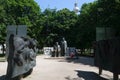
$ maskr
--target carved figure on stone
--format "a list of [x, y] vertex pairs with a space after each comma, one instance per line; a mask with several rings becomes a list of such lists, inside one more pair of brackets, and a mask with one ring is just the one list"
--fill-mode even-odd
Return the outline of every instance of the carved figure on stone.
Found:
[[23, 77], [25, 77], [29, 75], [29, 73], [30, 75], [33, 69], [34, 66], [35, 68], [36, 62], [36, 55], [37, 51], [36, 46], [36, 41], [34, 39], [18, 36], [10, 35], [9, 42], [9, 52], [7, 62], [8, 60], [8, 65], [6, 77], [7, 80], [19, 80]]

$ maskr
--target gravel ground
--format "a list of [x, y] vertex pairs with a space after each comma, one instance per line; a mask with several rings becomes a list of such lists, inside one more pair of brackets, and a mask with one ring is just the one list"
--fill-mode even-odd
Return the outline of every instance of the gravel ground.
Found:
[[[35, 68], [34, 66], [34, 69], [31, 75], [26, 78], [22, 79], [23, 80], [112, 80], [112, 78], [113, 76], [111, 72], [103, 70], [103, 72], [101, 76], [98, 75], [98, 68], [95, 67], [93, 63], [94, 61], [94, 59], [93, 58], [89, 58], [81, 57], [78, 59], [67, 59], [67, 60], [64, 58], [63, 57], [59, 58], [49, 58], [44, 55], [40, 55], [42, 56], [37, 56], [37, 64]], [[0, 62], [0, 80], [2, 80], [2, 76], [6, 74], [7, 62]]]

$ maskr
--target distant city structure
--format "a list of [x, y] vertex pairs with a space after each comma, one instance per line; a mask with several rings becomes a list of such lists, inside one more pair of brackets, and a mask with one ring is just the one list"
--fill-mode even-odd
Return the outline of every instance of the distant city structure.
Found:
[[76, 0], [74, 4], [74, 8], [73, 11], [77, 14], [79, 12], [78, 1]]

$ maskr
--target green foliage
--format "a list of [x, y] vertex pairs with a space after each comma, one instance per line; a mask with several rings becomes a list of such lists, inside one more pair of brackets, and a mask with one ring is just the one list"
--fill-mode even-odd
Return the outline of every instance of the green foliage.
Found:
[[[38, 42], [40, 48], [42, 48], [44, 46], [53, 46], [56, 41], [60, 42], [61, 38], [64, 37], [65, 37], [68, 42], [68, 46], [74, 46], [78, 48], [90, 48], [92, 44], [93, 41], [95, 41], [96, 31], [96, 27], [112, 27], [117, 30], [117, 31], [120, 36], [120, 29], [119, 25], [120, 21], [120, 1], [118, 0], [97, 0], [91, 3], [85, 4], [82, 5], [79, 15], [75, 14], [75, 12], [71, 11], [70, 10], [66, 8], [58, 11], [55, 10], [57, 9], [50, 9], [48, 8], [43, 11], [45, 12], [41, 12], [40, 8], [34, 0], [0, 0], [0, 43], [4, 43], [5, 42], [6, 32], [6, 26], [9, 25], [27, 25], [28, 27], [28, 35], [31, 37], [35, 38]], [[108, 4], [110, 5], [105, 5]]]
[[47, 8], [42, 14], [42, 15], [41, 19], [38, 19], [42, 22], [39, 22], [39, 26], [42, 26], [38, 34], [40, 35], [37, 35], [41, 38], [39, 38], [40, 44], [42, 44], [44, 46], [53, 46], [56, 41], [59, 42], [60, 42], [61, 38], [64, 37], [68, 40], [70, 41], [71, 37], [70, 39], [70, 36], [68, 36], [71, 28], [74, 27], [75, 24], [77, 20], [77, 15], [73, 12], [69, 11], [71, 10], [65, 9], [67, 8], [57, 11], [55, 10], [57, 9], [51, 9]]
[[[81, 9], [79, 17], [76, 25], [78, 26], [77, 28], [76, 35], [77, 33], [76, 38], [76, 44], [79, 44], [76, 46], [83, 48], [89, 47], [88, 48], [91, 46], [92, 42], [96, 40], [95, 38], [96, 34], [95, 31], [96, 27], [113, 27], [111, 28], [116, 29], [118, 37], [119, 35], [120, 37], [120, 29], [119, 25], [120, 21], [119, 22], [120, 14], [119, 16], [120, 12], [120, 2], [117, 0], [99, 0], [95, 1], [93, 3], [83, 4], [83, 5]], [[107, 5], [108, 4], [110, 5]]]
[[[57, 32], [60, 37], [65, 37], [66, 39], [66, 40], [70, 41], [72, 39], [71, 35], [72, 37], [72, 32], [73, 32], [72, 28], [75, 27], [75, 23], [77, 22], [77, 16], [74, 12], [70, 11], [69, 10], [65, 8], [66, 9], [59, 10], [57, 13], [55, 19], [56, 17], [56, 22], [57, 24], [56, 25], [58, 29], [56, 29]], [[67, 43], [70, 44], [71, 44], [71, 42]]]
[[97, 14], [96, 16], [96, 2], [93, 3], [85, 4], [84, 3], [81, 9], [80, 14], [78, 17], [78, 22], [77, 20], [76, 26], [77, 26], [75, 34], [76, 34], [76, 39], [75, 37], [77, 47], [80, 48], [90, 48], [92, 46], [92, 42], [95, 41], [95, 30], [97, 21], [96, 18]]
[[36, 23], [39, 18], [40, 13], [40, 9], [36, 2], [33, 0], [0, 0], [0, 22], [1, 20], [0, 25], [0, 40], [1, 40], [0, 42], [4, 42], [3, 43], [5, 42], [6, 32], [6, 27], [9, 25], [27, 25], [28, 27], [28, 32], [29, 36], [33, 37], [35, 37], [31, 34], [35, 32], [34, 31], [32, 28], [36, 27]]
[[[120, 36], [120, 25], [119, 27], [120, 19], [119, 21], [120, 17], [120, 14], [119, 16], [120, 12], [120, 1], [118, 0], [98, 0], [98, 5], [97, 3], [98, 7], [97, 5], [98, 11], [98, 17], [99, 21], [98, 19], [99, 24], [103, 27], [111, 27], [115, 29], [116, 29], [116, 30], [118, 34], [116, 34]], [[108, 4], [110, 5], [105, 5]]]

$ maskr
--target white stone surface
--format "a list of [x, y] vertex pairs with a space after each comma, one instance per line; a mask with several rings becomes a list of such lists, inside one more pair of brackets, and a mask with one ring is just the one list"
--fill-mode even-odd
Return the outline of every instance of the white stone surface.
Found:
[[[50, 58], [46, 59], [44, 55], [40, 55], [42, 56], [37, 56], [37, 64], [33, 71], [33, 73], [31, 75], [24, 79], [22, 80], [104, 80], [100, 78], [102, 77], [103, 78], [109, 79], [107, 80], [112, 80], [113, 76], [111, 72], [103, 70], [103, 72], [101, 76], [99, 78], [98, 72], [98, 68], [96, 68], [93, 64], [93, 58], [80, 57], [78, 60], [66, 60], [63, 58]], [[0, 76], [4, 75], [6, 73], [7, 63], [5, 62], [0, 62]], [[85, 76], [87, 77], [82, 77]], [[95, 79], [92, 79], [93, 78]]]

